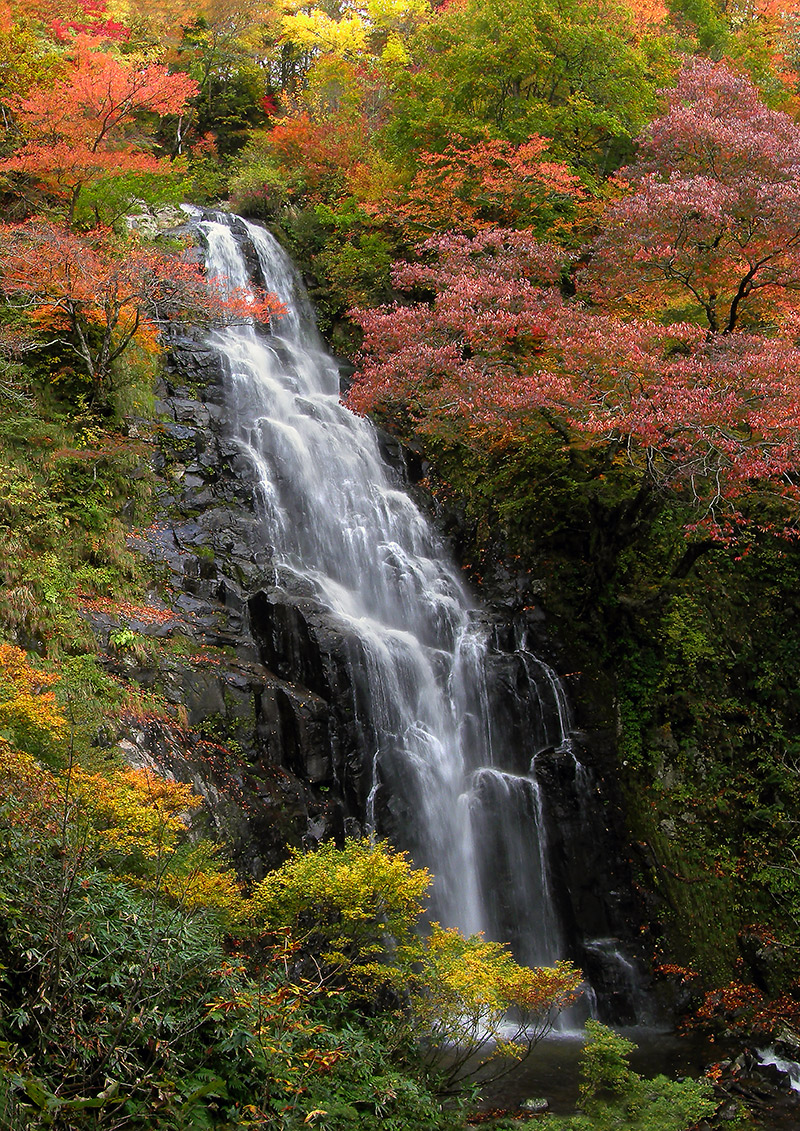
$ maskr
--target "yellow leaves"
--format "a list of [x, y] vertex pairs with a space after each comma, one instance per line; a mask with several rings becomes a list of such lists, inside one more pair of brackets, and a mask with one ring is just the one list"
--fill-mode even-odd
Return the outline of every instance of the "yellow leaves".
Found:
[[175, 861], [178, 866], [165, 872], [161, 883], [164, 892], [188, 910], [209, 909], [222, 914], [229, 922], [238, 922], [244, 917], [247, 907], [240, 884], [233, 869], [223, 863], [217, 846], [207, 841], [203, 841], [185, 857]]
[[303, 853], [293, 848], [289, 861], [280, 869], [268, 875], [255, 891], [253, 899], [253, 914], [269, 926], [286, 925], [286, 919], [308, 906], [314, 906], [320, 915], [334, 914], [352, 922], [374, 922], [378, 919], [409, 915], [413, 918], [422, 911], [422, 903], [431, 878], [427, 870], [413, 868], [406, 854], [394, 851], [384, 842], [350, 838], [341, 849], [329, 843], [323, 844], [314, 853]]
[[18, 749], [28, 738], [38, 747], [42, 738], [62, 740], [68, 726], [50, 689], [59, 677], [33, 667], [22, 649], [0, 642], [0, 801], [3, 819], [16, 827], [25, 827], [49, 835], [76, 833], [102, 859], [125, 859], [123, 878], [140, 886], [152, 888], [190, 910], [207, 907], [234, 921], [243, 918], [246, 905], [236, 875], [221, 857], [218, 847], [205, 839], [191, 843], [188, 819], [201, 803], [190, 785], [173, 781], [149, 770], [129, 768], [115, 769], [106, 774], [91, 773], [76, 765], [59, 775], [41, 766], [31, 753]]
[[358, 13], [349, 14], [337, 21], [332, 19], [321, 9], [312, 9], [311, 12], [299, 12], [284, 16], [282, 22], [283, 40], [313, 52], [331, 53], [343, 56], [360, 54], [366, 47], [367, 32], [363, 21]]
[[334, 55], [340, 58], [354, 59], [368, 52], [390, 66], [404, 66], [410, 60], [404, 41], [419, 24], [431, 15], [429, 0], [369, 0], [357, 10], [345, 10], [336, 18], [323, 8], [288, 2], [281, 20], [282, 40], [314, 55]]
[[408, 1011], [397, 1019], [398, 1031], [408, 1024], [433, 1061], [446, 1054], [446, 1076], [456, 1081], [475, 1056], [490, 1057], [499, 1046], [505, 1056], [523, 1058], [550, 1027], [557, 1013], [575, 1001], [583, 975], [567, 962], [540, 970], [520, 966], [505, 945], [476, 936], [466, 939], [456, 930], [433, 924], [427, 937], [421, 935], [421, 921], [430, 873], [413, 867], [405, 854], [366, 839], [348, 839], [341, 849], [327, 843], [306, 855], [294, 849], [289, 860], [258, 885], [251, 902], [251, 919], [256, 929], [267, 930], [292, 948], [314, 957], [322, 986], [333, 984], [349, 994], [374, 996], [376, 988], [393, 988], [408, 1004]]
[[5, 739], [0, 736], [0, 806], [4, 820], [15, 827], [44, 828], [51, 832], [56, 831], [63, 807], [63, 791], [57, 778], [48, 770], [40, 766], [32, 756], [17, 749]]
[[427, 0], [367, 0], [366, 8], [371, 22], [378, 28], [395, 28], [401, 25], [406, 25], [420, 22], [431, 14], [431, 7]]
[[245, 905], [240, 886], [234, 872], [221, 861], [218, 848], [207, 840], [189, 845], [189, 817], [201, 803], [188, 784], [172, 781], [150, 771], [130, 768], [114, 771], [111, 775], [91, 774], [77, 768], [73, 772], [73, 784], [94, 827], [97, 846], [103, 855], [119, 853], [126, 858], [127, 879], [140, 886], [149, 886], [155, 878], [161, 892], [188, 909], [208, 908], [235, 920], [243, 917]]
[[[414, 868], [406, 854], [394, 851], [387, 843], [348, 838], [341, 849], [328, 842], [309, 854], [293, 850], [289, 860], [279, 869], [267, 875], [254, 892], [251, 903], [251, 919], [255, 929], [279, 934], [283, 931], [312, 950], [340, 980], [359, 991], [396, 980], [400, 966], [419, 951], [416, 929], [431, 878], [427, 870]], [[391, 949], [386, 946], [390, 936], [393, 941]]]
[[[560, 962], [548, 968], [532, 968], [519, 965], [504, 944], [486, 941], [480, 936], [465, 938], [456, 931], [433, 923], [411, 998], [416, 1027], [429, 1033], [432, 1048], [454, 1042], [469, 1055], [491, 1045], [505, 1056], [521, 1059], [550, 1026], [556, 1013], [575, 1002], [583, 975], [568, 962]], [[513, 1015], [515, 1032], [509, 1033], [507, 1024]], [[462, 1064], [455, 1061], [453, 1067], [457, 1075]]]
[[168, 780], [146, 770], [130, 769], [115, 771], [109, 778], [99, 774], [90, 774], [76, 767], [73, 774], [74, 784], [91, 816], [103, 848], [124, 852], [140, 852], [145, 858], [154, 859], [173, 849], [186, 832], [188, 814], [200, 805], [189, 785]]
[[507, 948], [498, 943], [485, 941], [476, 935], [466, 940], [456, 929], [442, 927], [436, 922], [427, 941], [425, 969], [422, 976], [423, 986], [424, 1009], [432, 1005], [437, 1014], [446, 1009], [454, 1015], [479, 1016], [505, 1012], [510, 1006], [509, 987], [515, 975], [523, 969], [518, 967]]
[[385, 45], [381, 54], [381, 60], [386, 66], [393, 67], [406, 66], [411, 59], [402, 41], [398, 35], [394, 32], [389, 34]]
[[66, 728], [66, 722], [57, 704], [54, 692], [47, 689], [58, 680], [58, 676], [32, 667], [24, 650], [10, 644], [0, 642], [0, 728], [39, 738], [56, 740], [62, 737]]

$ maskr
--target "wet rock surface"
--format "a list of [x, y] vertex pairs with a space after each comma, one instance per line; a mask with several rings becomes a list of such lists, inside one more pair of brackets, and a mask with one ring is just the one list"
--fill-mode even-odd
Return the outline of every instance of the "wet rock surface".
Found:
[[[341, 748], [332, 723], [338, 686], [322, 671], [320, 655], [298, 630], [292, 648], [309, 643], [302, 678], [285, 663], [276, 665], [282, 640], [266, 593], [274, 580], [272, 562], [254, 506], [249, 465], [227, 433], [219, 357], [189, 336], [174, 343], [167, 369], [158, 389], [156, 470], [161, 486], [156, 517], [150, 528], [132, 533], [130, 545], [149, 560], [158, 580], [144, 609], [126, 608], [123, 623], [117, 614], [90, 607], [85, 612], [106, 652], [106, 663], [113, 675], [155, 694], [175, 709], [181, 725], [160, 716], [134, 720], [118, 747], [132, 766], [151, 766], [191, 785], [205, 801], [203, 827], [226, 842], [240, 871], [256, 878], [285, 858], [287, 847], [342, 833], [348, 813], [333, 782], [337, 772], [331, 751]], [[137, 636], [135, 645], [126, 641], [120, 627]]]
[[798, 1131], [800, 1127], [800, 1093], [792, 1087], [790, 1072], [772, 1063], [764, 1063], [757, 1048], [746, 1048], [732, 1059], [723, 1061], [713, 1067], [715, 1091], [719, 1106], [713, 1118], [699, 1125], [697, 1131], [710, 1131], [714, 1128], [724, 1128], [738, 1118], [743, 1105], [749, 1113], [755, 1125], [773, 1131]]
[[[287, 846], [360, 832], [369, 803], [379, 831], [412, 848], [415, 799], [400, 766], [382, 765], [381, 789], [375, 789], [375, 752], [379, 745], [364, 704], [370, 693], [358, 673], [366, 669], [360, 636], [344, 631], [301, 578], [277, 568], [259, 511], [256, 471], [228, 421], [226, 380], [219, 354], [194, 333], [174, 341], [156, 406], [160, 422], [156, 469], [162, 484], [157, 520], [131, 540], [162, 578], [152, 594], [151, 619], [127, 618], [128, 627], [159, 647], [124, 646], [113, 619], [97, 609], [91, 615], [114, 672], [163, 698], [186, 724], [146, 718], [124, 741], [123, 752], [135, 764], [150, 764], [191, 783], [206, 801], [207, 824], [228, 842], [240, 870], [257, 877], [284, 857]], [[516, 845], [503, 837], [500, 801], [514, 791], [517, 807], [539, 808], [546, 838], [563, 952], [590, 972], [605, 1019], [626, 1022], [646, 1013], [635, 941], [639, 921], [623, 851], [617, 812], [595, 767], [607, 741], [605, 732], [578, 734], [573, 725], [565, 743], [548, 746], [548, 733], [565, 734], [565, 719], [556, 719], [555, 674], [541, 664], [544, 692], [537, 703], [527, 665], [540, 663], [519, 642], [531, 637], [537, 650], [545, 637], [542, 611], [520, 607], [520, 587], [511, 570], [500, 570], [490, 592], [492, 611], [480, 614], [494, 643], [488, 654], [491, 716], [502, 741], [502, 772], [485, 769], [476, 796], [486, 830], [482, 885], [497, 892], [495, 912], [505, 937], [515, 940], [514, 905], [504, 906], [504, 882]], [[384, 436], [381, 447], [400, 481], [425, 471], [418, 458]], [[537, 751], [535, 784], [528, 781], [532, 751]], [[541, 893], [533, 884], [528, 905], [534, 908]]]

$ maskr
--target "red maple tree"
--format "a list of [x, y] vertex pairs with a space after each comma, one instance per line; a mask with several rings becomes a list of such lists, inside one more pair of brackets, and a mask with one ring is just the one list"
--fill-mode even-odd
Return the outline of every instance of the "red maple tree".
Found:
[[433, 300], [353, 313], [364, 330], [363, 349], [348, 402], [358, 412], [373, 412], [446, 445], [459, 444], [494, 457], [540, 433], [555, 436], [577, 462], [598, 448], [606, 452], [603, 475], [626, 467], [641, 489], [641, 504], [668, 490], [686, 505], [686, 529], [702, 527], [714, 537], [732, 537], [743, 518], [743, 501], [764, 495], [781, 502], [781, 529], [794, 535], [800, 464], [800, 350], [791, 343], [746, 334], [708, 336], [700, 326], [683, 323], [668, 326], [642, 319], [625, 321], [564, 299], [556, 287], [533, 284], [557, 277], [560, 254], [525, 233], [485, 232], [475, 239], [442, 236], [423, 245], [430, 262], [396, 267], [393, 278], [396, 287], [424, 287], [435, 292]]
[[7, 331], [0, 345], [8, 354], [58, 344], [70, 354], [89, 380], [93, 402], [107, 394], [115, 363], [136, 337], [153, 339], [164, 326], [185, 321], [220, 324], [242, 321], [266, 321], [282, 312], [283, 306], [272, 294], [228, 289], [224, 280], [209, 284], [196, 266], [131, 239], [120, 241], [107, 229], [97, 228], [82, 236], [66, 227], [35, 219], [24, 224], [0, 226], [0, 293], [12, 311], [25, 314], [25, 328], [17, 333]]
[[702, 315], [710, 332], [732, 333], [747, 318], [764, 317], [764, 299], [774, 303], [800, 292], [800, 127], [786, 114], [768, 109], [750, 79], [723, 64], [695, 58], [685, 65], [674, 89], [666, 92], [668, 111], [652, 123], [639, 140], [638, 160], [619, 177], [623, 195], [603, 216], [603, 230], [593, 249], [594, 260], [586, 276], [595, 298], [608, 302], [621, 299], [656, 309], [676, 300], [694, 306]]

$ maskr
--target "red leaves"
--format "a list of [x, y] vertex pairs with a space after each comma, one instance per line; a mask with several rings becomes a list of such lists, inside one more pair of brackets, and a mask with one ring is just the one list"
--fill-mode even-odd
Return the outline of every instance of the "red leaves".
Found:
[[109, 230], [99, 227], [81, 237], [66, 227], [35, 219], [23, 225], [0, 225], [0, 292], [10, 306], [25, 311], [35, 330], [29, 345], [36, 344], [38, 334], [50, 333], [69, 347], [97, 392], [108, 382], [115, 360], [136, 336], [153, 336], [163, 325], [182, 321], [224, 324], [252, 320], [261, 321], [280, 314], [284, 308], [275, 297], [258, 291], [227, 290], [223, 282], [210, 288], [197, 267], [171, 255], [165, 255], [142, 243], [118, 241]]
[[389, 411], [398, 404], [405, 404], [419, 427], [444, 428], [446, 420], [476, 413], [487, 396], [494, 401], [517, 372], [515, 366], [527, 366], [548, 338], [553, 305], [561, 304], [557, 295], [544, 292], [528, 281], [529, 274], [550, 280], [557, 276], [560, 256], [556, 248], [540, 243], [527, 233], [491, 231], [470, 240], [460, 236], [433, 237], [422, 248], [436, 258], [429, 264], [399, 264], [394, 271], [394, 283], [403, 286], [421, 286], [437, 290], [432, 310], [423, 304], [354, 312], [364, 331], [362, 366], [347, 401], [357, 411]]
[[639, 160], [621, 175], [630, 192], [608, 210], [588, 279], [595, 297], [609, 301], [631, 289], [649, 302], [662, 303], [665, 297], [679, 296], [701, 307], [711, 331], [733, 332], [763, 292], [800, 290], [800, 128], [788, 115], [767, 109], [750, 80], [725, 66], [697, 58], [686, 64], [674, 89], [666, 92], [670, 107], [640, 139]]
[[80, 35], [75, 39], [71, 73], [52, 86], [35, 88], [26, 96], [14, 96], [7, 101], [26, 140], [18, 152], [0, 161], [0, 171], [24, 173], [46, 191], [68, 202], [70, 220], [82, 185], [96, 175], [113, 176], [159, 171], [160, 164], [147, 150], [146, 143], [130, 134], [130, 126], [143, 111], [163, 115], [180, 113], [198, 85], [184, 73], [170, 74], [165, 66], [124, 61], [97, 48], [97, 41], [89, 35]]
[[556, 290], [536, 287], [529, 280], [533, 264], [540, 263], [542, 276], [555, 277], [556, 253], [521, 233], [493, 232], [471, 240], [441, 237], [424, 246], [439, 262], [397, 266], [394, 277], [398, 285], [423, 286], [435, 292], [432, 302], [357, 313], [364, 332], [363, 355], [348, 401], [356, 410], [398, 413], [420, 431], [437, 439], [492, 450], [539, 430], [554, 430], [574, 451], [609, 446], [621, 461], [660, 486], [681, 493], [692, 510], [691, 529], [703, 523], [715, 536], [728, 536], [741, 517], [738, 504], [755, 489], [796, 503], [800, 470], [800, 349], [788, 342], [740, 334], [709, 337], [696, 325], [665, 326], [642, 320], [624, 322], [563, 300]]

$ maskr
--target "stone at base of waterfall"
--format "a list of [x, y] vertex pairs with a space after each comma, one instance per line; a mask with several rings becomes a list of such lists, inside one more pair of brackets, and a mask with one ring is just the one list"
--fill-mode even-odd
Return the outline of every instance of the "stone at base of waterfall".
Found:
[[521, 1102], [520, 1109], [527, 1112], [536, 1114], [546, 1112], [549, 1108], [549, 1101], [545, 1098], [530, 1098]]

